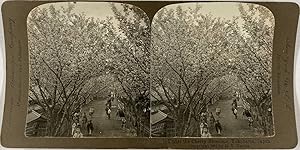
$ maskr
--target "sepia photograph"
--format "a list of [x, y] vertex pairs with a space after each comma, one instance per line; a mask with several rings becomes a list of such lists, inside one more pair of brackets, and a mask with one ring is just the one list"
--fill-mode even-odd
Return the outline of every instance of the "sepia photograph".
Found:
[[299, 6], [296, 2], [258, 1], [253, 2], [235, 1], [213, 1], [209, 2], [183, 1], [97, 1], [33, 1], [21, 0], [3, 2], [1, 11], [3, 30], [3, 97], [3, 116], [1, 124], [1, 146], [5, 148], [56, 148], [139, 149], [287, 149], [296, 147], [298, 139], [298, 119], [296, 83], [298, 45], [297, 40], [299, 22]]
[[28, 48], [29, 52], [29, 81], [28, 106], [25, 136], [30, 137], [67, 137], [74, 138], [97, 137], [150, 137], [150, 75], [149, 55], [150, 41], [150, 23], [146, 14], [139, 8], [128, 4], [101, 2], [60, 2], [44, 4], [34, 8], [27, 17]]
[[274, 136], [275, 132], [273, 120], [272, 93], [272, 61], [273, 41], [275, 22], [272, 12], [267, 8], [258, 4], [238, 3], [225, 3], [212, 2], [208, 3], [184, 3], [165, 6], [156, 13], [151, 24], [151, 86], [150, 90], [151, 112], [150, 120], [152, 137], [201, 137], [205, 138], [216, 137], [269, 137]]
[[275, 134], [273, 119], [272, 94], [272, 59], [273, 39], [275, 23], [274, 17], [270, 10], [261, 5], [241, 3], [185, 3], [168, 5], [158, 10], [151, 23], [145, 12], [133, 5], [116, 3], [100, 2], [61, 2], [41, 5], [32, 10], [27, 19], [30, 77], [28, 99], [28, 106], [25, 135], [31, 137], [71, 137], [75, 138], [94, 137], [214, 137], [269, 137]]

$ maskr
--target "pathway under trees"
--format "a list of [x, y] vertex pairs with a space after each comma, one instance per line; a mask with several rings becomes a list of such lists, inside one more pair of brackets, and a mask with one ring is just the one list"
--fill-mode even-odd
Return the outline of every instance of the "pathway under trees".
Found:
[[238, 106], [237, 110], [238, 110], [237, 120], [231, 110], [232, 106], [233, 99], [226, 99], [224, 100], [220, 100], [209, 106], [209, 111], [213, 112], [214, 117], [216, 118], [216, 115], [215, 110], [217, 107], [221, 108], [221, 113], [219, 119], [220, 122], [222, 126], [222, 131], [221, 135], [218, 135], [216, 131], [214, 126], [210, 127], [210, 132], [213, 138], [214, 137], [219, 137], [217, 136], [226, 137], [255, 137], [260, 136], [255, 130], [253, 127], [249, 127], [247, 119], [243, 114], [242, 100], [237, 101]]
[[[117, 118], [116, 114], [118, 107], [117, 108], [118, 103], [116, 99], [112, 102], [112, 106], [111, 119], [108, 119], [105, 110], [105, 104], [107, 100], [108, 99], [98, 99], [92, 101], [86, 105], [82, 108], [82, 112], [84, 112], [88, 114], [90, 108], [94, 108], [94, 113], [91, 118], [87, 119], [91, 119], [94, 126], [94, 130], [92, 135], [90, 136], [93, 137], [130, 137], [134, 135], [127, 130], [129, 129], [122, 129], [121, 126], [121, 119]], [[83, 127], [82, 131], [84, 135], [84, 137], [88, 137], [86, 127]]]

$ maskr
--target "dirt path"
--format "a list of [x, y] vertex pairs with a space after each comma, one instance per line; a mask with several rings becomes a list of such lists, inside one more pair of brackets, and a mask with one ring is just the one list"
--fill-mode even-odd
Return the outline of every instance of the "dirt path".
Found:
[[[214, 116], [216, 117], [215, 111], [216, 107], [221, 107], [221, 114], [219, 119], [223, 129], [221, 135], [217, 134], [214, 126], [210, 127], [210, 132], [213, 137], [255, 137], [259, 136], [254, 130], [254, 129], [248, 126], [248, 122], [245, 116], [242, 115], [243, 112], [242, 103], [241, 101], [238, 101], [238, 117], [236, 120], [232, 112], [231, 107], [232, 100], [222, 100], [224, 101], [219, 101], [209, 107], [209, 110], [213, 112]], [[131, 137], [134, 135], [127, 131], [121, 128], [121, 120], [116, 117], [117, 107], [117, 101], [112, 101], [112, 108], [111, 119], [108, 119], [105, 110], [105, 106], [106, 100], [96, 100], [91, 102], [83, 107], [82, 111], [88, 113], [89, 108], [93, 108], [95, 109], [94, 113], [91, 118], [94, 126], [94, 131], [91, 137]], [[86, 127], [83, 127], [82, 131], [85, 137], [89, 135], [87, 135]]]
[[242, 102], [238, 100], [238, 116], [236, 120], [231, 109], [232, 107], [232, 100], [223, 100], [217, 102], [209, 107], [209, 110], [213, 112], [214, 117], [216, 118], [215, 110], [217, 106], [221, 108], [221, 112], [219, 120], [222, 126], [222, 131], [221, 135], [218, 135], [216, 131], [214, 126], [210, 127], [210, 131], [213, 137], [219, 136], [224, 137], [256, 137], [258, 136], [255, 132], [253, 128], [248, 126], [248, 122], [246, 117], [241, 114], [243, 113]]
[[[93, 137], [127, 137], [134, 136], [126, 130], [121, 128], [121, 120], [116, 116], [117, 108], [117, 102], [115, 99], [112, 103], [112, 106], [111, 119], [108, 119], [105, 110], [105, 106], [106, 100], [94, 100], [82, 108], [82, 111], [87, 113], [88, 115], [89, 108], [94, 108], [94, 113], [90, 119], [88, 116], [88, 120], [91, 119], [94, 126], [94, 130], [92, 135], [90, 136]], [[83, 132], [84, 136], [88, 136], [87, 133], [86, 127], [83, 127]]]

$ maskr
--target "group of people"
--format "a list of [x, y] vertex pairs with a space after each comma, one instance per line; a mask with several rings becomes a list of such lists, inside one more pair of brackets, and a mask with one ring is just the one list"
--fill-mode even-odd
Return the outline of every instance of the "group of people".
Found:
[[92, 135], [92, 133], [94, 129], [93, 124], [91, 118], [91, 116], [93, 113], [92, 114], [90, 110], [89, 115], [90, 115], [90, 119], [88, 121], [88, 118], [85, 112], [82, 114], [79, 112], [74, 113], [73, 118], [72, 131], [71, 135], [72, 133], [73, 138], [81, 138], [83, 137], [83, 133], [81, 131], [85, 128], [86, 128], [87, 132], [88, 135]]
[[210, 119], [212, 126], [213, 124], [218, 135], [221, 135], [222, 127], [221, 122], [220, 124], [220, 119], [221, 109], [222, 108], [218, 107], [216, 109], [216, 117], [214, 117], [212, 111], [210, 114], [210, 118], [212, 119]]
[[[219, 107], [217, 107], [215, 111], [215, 117], [213, 113], [214, 112], [209, 112], [208, 110], [202, 113], [201, 114], [201, 123], [200, 125], [201, 137], [211, 137], [211, 135], [209, 131], [209, 127], [214, 127], [218, 135], [221, 135], [222, 129], [222, 125], [220, 121], [221, 108]], [[232, 112], [236, 120], [238, 117], [238, 110], [237, 99], [234, 99], [232, 103]], [[253, 119], [251, 114], [249, 110], [245, 109], [244, 110], [243, 115], [247, 117], [249, 127], [251, 127], [253, 124]]]
[[[80, 110], [74, 113], [73, 116], [72, 133], [71, 133], [73, 138], [82, 138], [83, 136], [82, 130], [86, 130], [88, 136], [90, 136], [92, 135], [94, 130], [94, 126], [92, 122], [92, 117], [94, 113], [94, 108], [90, 108], [88, 112], [88, 113], [83, 112], [82, 114], [81, 110]], [[105, 106], [105, 110], [107, 117], [107, 119], [111, 119], [112, 107], [113, 97], [109, 96], [109, 98], [106, 102]], [[119, 108], [118, 109], [116, 115], [116, 117], [122, 121], [121, 124], [121, 128], [124, 129], [126, 125], [125, 113], [124, 113], [123, 109]]]
[[234, 99], [232, 103], [232, 111], [235, 117], [236, 120], [237, 118], [237, 112], [238, 114], [237, 105], [237, 99]]
[[[126, 125], [126, 121], [124, 111], [120, 108], [119, 107], [116, 113], [116, 117], [120, 119], [122, 121], [121, 124], [121, 128], [124, 129]], [[106, 109], [105, 107], [106, 114], [108, 119], [111, 119], [111, 114], [112, 104], [113, 98], [111, 98], [107, 100], [106, 105]]]
[[[251, 127], [252, 127], [253, 123], [253, 119], [251, 114], [249, 110], [245, 108], [244, 107], [243, 116], [246, 116], [248, 121], [248, 126]], [[238, 110], [237, 107], [237, 101], [235, 98], [232, 103], [232, 111], [236, 119], [237, 119]]]
[[207, 111], [201, 113], [200, 118], [201, 121], [200, 126], [200, 133], [201, 137], [211, 137], [211, 134], [209, 130], [210, 127], [215, 126], [216, 128], [217, 133], [220, 134], [221, 134], [221, 126], [219, 120], [220, 110], [219, 107], [216, 111], [216, 118], [211, 111], [210, 114], [208, 110], [205, 110]]
[[106, 109], [105, 107], [106, 114], [108, 119], [111, 119], [110, 113], [111, 115], [111, 108], [113, 99], [111, 98], [106, 102], [105, 106], [106, 104]]
[[213, 115], [213, 112], [206, 111], [201, 113], [200, 119], [201, 121], [200, 127], [200, 131], [201, 137], [211, 137], [211, 134], [209, 130], [210, 127], [214, 127], [215, 128], [218, 135], [221, 135], [222, 127], [220, 121], [220, 116], [221, 110], [218, 106], [218, 108], [216, 108], [216, 116]]

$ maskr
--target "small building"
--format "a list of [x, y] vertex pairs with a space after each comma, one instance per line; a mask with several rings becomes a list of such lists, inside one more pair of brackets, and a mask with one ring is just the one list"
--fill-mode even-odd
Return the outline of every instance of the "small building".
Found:
[[46, 134], [46, 127], [47, 121], [46, 117], [43, 116], [34, 110], [32, 110], [27, 114], [26, 121], [26, 136], [45, 136]]
[[152, 105], [151, 108], [151, 112], [153, 113], [154, 112], [161, 111], [165, 113], [168, 112], [168, 108], [163, 104], [154, 104], [156, 105]]
[[158, 110], [159, 111], [152, 112], [151, 115], [150, 124], [151, 122], [151, 136], [156, 137], [171, 137], [175, 136], [175, 132], [174, 119], [170, 117], [162, 111]]
[[38, 113], [42, 113], [43, 111], [43, 109], [40, 105], [36, 104], [32, 104], [28, 106], [28, 112], [31, 112], [33, 110]]

